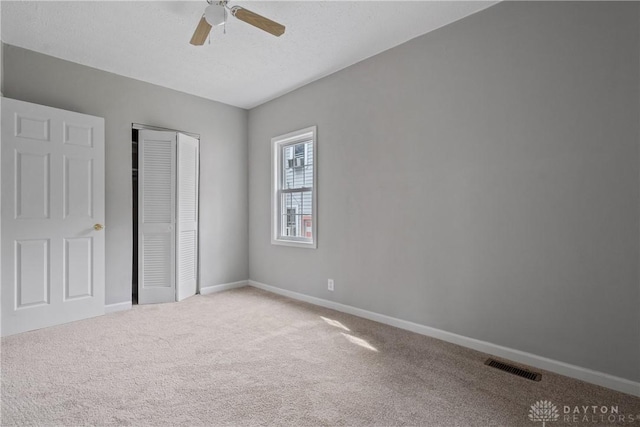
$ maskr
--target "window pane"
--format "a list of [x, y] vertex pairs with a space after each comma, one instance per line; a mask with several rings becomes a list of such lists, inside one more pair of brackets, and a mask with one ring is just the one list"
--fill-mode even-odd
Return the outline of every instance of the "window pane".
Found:
[[312, 192], [301, 192], [285, 193], [281, 195], [281, 236], [299, 237], [308, 239], [312, 238]]
[[309, 188], [313, 187], [313, 142], [303, 142], [282, 147], [282, 178], [281, 188], [286, 189]]

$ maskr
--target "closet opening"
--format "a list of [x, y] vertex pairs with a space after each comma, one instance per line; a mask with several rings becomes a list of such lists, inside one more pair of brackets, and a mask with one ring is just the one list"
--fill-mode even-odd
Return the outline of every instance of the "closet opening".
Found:
[[137, 304], [138, 286], [138, 129], [133, 128], [132, 131], [132, 203], [133, 237], [132, 281], [132, 304]]
[[199, 289], [199, 241], [198, 237], [199, 207], [199, 135], [187, 132], [133, 123], [132, 128], [132, 220], [133, 248], [132, 271], [132, 304], [160, 303], [179, 301], [197, 293]]

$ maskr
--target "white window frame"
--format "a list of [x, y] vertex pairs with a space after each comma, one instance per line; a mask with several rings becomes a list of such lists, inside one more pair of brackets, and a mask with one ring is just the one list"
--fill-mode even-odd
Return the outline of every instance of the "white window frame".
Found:
[[[272, 176], [271, 183], [271, 204], [272, 210], [271, 233], [271, 243], [275, 245], [280, 245], [313, 249], [317, 249], [317, 225], [318, 221], [317, 198], [317, 126], [310, 127], [275, 137], [271, 139], [271, 172]], [[283, 147], [309, 140], [310, 138], [313, 142], [313, 184], [311, 188], [312, 194], [312, 211], [311, 215], [312, 223], [312, 238], [310, 239], [303, 236], [284, 236], [281, 229], [282, 225], [282, 203], [281, 203], [283, 172], [284, 165], [282, 155]]]

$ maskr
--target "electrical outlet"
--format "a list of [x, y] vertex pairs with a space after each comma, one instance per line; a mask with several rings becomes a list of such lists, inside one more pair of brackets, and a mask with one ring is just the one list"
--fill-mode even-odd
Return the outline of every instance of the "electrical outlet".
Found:
[[328, 290], [330, 291], [334, 291], [334, 280], [332, 279], [328, 279]]

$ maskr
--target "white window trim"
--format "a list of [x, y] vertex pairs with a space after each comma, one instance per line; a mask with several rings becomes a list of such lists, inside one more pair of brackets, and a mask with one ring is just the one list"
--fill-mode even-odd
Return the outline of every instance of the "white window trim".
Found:
[[[275, 245], [279, 245], [313, 249], [317, 249], [317, 225], [318, 221], [317, 198], [317, 126], [310, 127], [275, 137], [271, 139], [271, 173], [272, 177], [271, 182], [271, 205], [272, 210], [271, 227], [271, 243]], [[282, 162], [282, 148], [283, 146], [310, 139], [310, 137], [313, 141], [313, 175], [312, 198], [312, 240], [308, 242], [299, 240], [301, 238], [294, 238], [281, 235], [280, 229], [281, 225], [281, 216], [279, 215], [280, 205], [280, 180], [281, 170], [284, 166]]]

